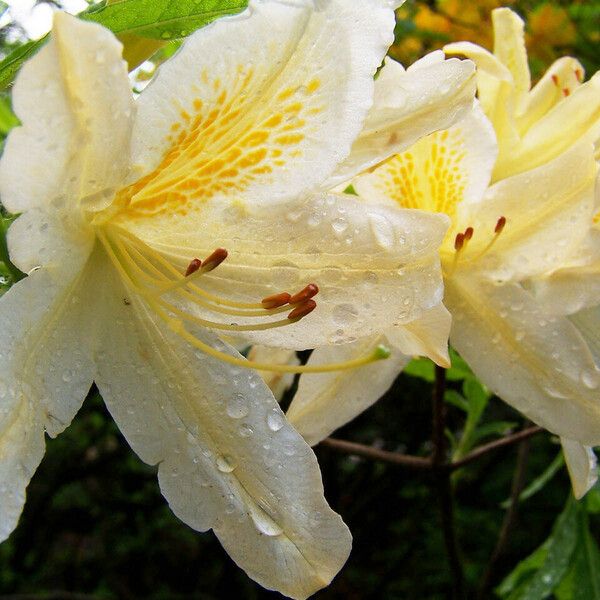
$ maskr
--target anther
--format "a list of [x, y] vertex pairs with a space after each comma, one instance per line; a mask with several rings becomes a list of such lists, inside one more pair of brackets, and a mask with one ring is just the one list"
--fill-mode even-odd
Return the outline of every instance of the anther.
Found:
[[555, 74], [551, 75], [551, 77], [554, 84], [558, 87], [559, 85], [559, 79], [557, 75]]
[[570, 94], [570, 92], [569, 88], [564, 88], [563, 87], [562, 92], [565, 97], [568, 97]]
[[473, 227], [469, 226], [470, 227], [467, 227], [463, 234], [465, 242], [471, 240], [473, 236], [474, 231]]
[[574, 72], [577, 79], [579, 83], [583, 82], [584, 77], [583, 72], [581, 69], [575, 69]]
[[295, 304], [300, 303], [313, 297], [320, 291], [317, 285], [312, 283], [307, 285], [304, 289], [290, 297], [289, 302], [291, 304]]
[[500, 234], [504, 228], [506, 224], [506, 218], [502, 215], [498, 220], [495, 226], [494, 233], [496, 234]]
[[289, 313], [287, 318], [290, 320], [298, 320], [302, 318], [307, 315], [315, 309], [317, 305], [315, 301], [311, 299], [307, 299], [306, 301], [295, 308]]
[[214, 252], [207, 257], [202, 263], [204, 272], [208, 272], [213, 270], [217, 267], [227, 258], [228, 254], [227, 250], [221, 248], [217, 248]]
[[458, 233], [455, 238], [454, 247], [456, 251], [457, 251], [461, 250], [464, 244], [465, 237], [465, 233]]
[[202, 261], [197, 258], [193, 258], [195, 259], [192, 259], [188, 266], [186, 270], [185, 275], [187, 277], [198, 270], [202, 265]]
[[277, 308], [285, 305], [289, 303], [291, 298], [290, 294], [286, 292], [281, 292], [283, 293], [276, 294], [263, 298], [261, 302], [263, 307], [267, 309]]

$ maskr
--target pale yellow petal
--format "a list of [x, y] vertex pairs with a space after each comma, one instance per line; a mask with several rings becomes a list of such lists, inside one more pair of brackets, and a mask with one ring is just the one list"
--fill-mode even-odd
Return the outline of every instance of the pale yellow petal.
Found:
[[[377, 401], [388, 389], [410, 358], [394, 350], [389, 358], [350, 372], [342, 371], [320, 374], [305, 374], [301, 376], [297, 392], [286, 414], [289, 421], [302, 435], [310, 445], [315, 445], [337, 429], [353, 419]], [[387, 343], [384, 336], [373, 336], [348, 344], [331, 346], [315, 349], [307, 364], [314, 365], [346, 361], [363, 356], [379, 343]]]
[[[300, 362], [295, 351], [282, 348], [273, 348], [265, 346], [253, 345], [247, 356], [250, 361], [265, 363], [276, 365], [299, 365]], [[285, 393], [292, 385], [295, 377], [294, 373], [280, 373], [272, 371], [260, 371], [259, 373], [277, 400], [280, 401]]]
[[4, 206], [12, 212], [21, 212], [33, 207], [47, 207], [53, 210], [71, 209], [83, 198], [90, 207], [104, 204], [111, 198], [114, 187], [121, 184], [129, 163], [130, 126], [133, 103], [125, 64], [121, 57], [121, 45], [109, 31], [96, 24], [84, 22], [59, 11], [55, 16], [52, 38], [37, 55], [25, 64], [15, 83], [12, 97], [15, 110], [23, 125], [12, 130], [8, 138], [0, 166], [0, 192]]
[[2, 335], [0, 346], [0, 471], [0, 540], [5, 539], [16, 525], [25, 500], [25, 490], [44, 453], [44, 430], [51, 436], [57, 435], [68, 425], [83, 401], [93, 381], [94, 371], [92, 356], [94, 322], [91, 318], [93, 280], [89, 269], [85, 269], [86, 255], [63, 255], [61, 263], [41, 268], [9, 289], [0, 299], [0, 328]]
[[225, 199], [235, 199], [248, 204], [270, 204], [299, 196], [317, 187], [348, 154], [373, 99], [373, 76], [393, 38], [394, 16], [391, 5], [382, 0], [359, 2], [328, 0], [317, 5], [307, 0], [293, 2], [253, 0], [245, 13], [216, 21], [188, 37], [179, 53], [161, 66], [156, 77], [139, 98], [133, 146], [136, 175], [146, 177], [123, 195], [122, 201], [130, 206], [123, 218], [147, 220], [171, 227], [173, 221], [193, 222], [196, 227], [204, 227], [203, 211], [207, 203], [219, 204]]
[[[173, 332], [134, 295], [127, 304], [122, 301], [126, 293], [108, 265], [103, 281], [102, 337], [98, 354], [97, 384], [112, 415], [132, 448], [148, 464], [157, 464], [161, 490], [175, 514], [193, 528], [202, 531], [212, 528], [233, 560], [260, 584], [290, 597], [303, 599], [328, 584], [344, 563], [350, 550], [350, 534], [340, 518], [326, 503], [316, 458], [309, 447], [288, 423], [269, 390], [256, 372], [231, 366], [196, 351]], [[194, 330], [195, 336], [221, 351], [234, 356], [240, 355], [206, 331]]]
[[563, 453], [572, 485], [574, 495], [576, 499], [580, 499], [591, 489], [598, 479], [597, 464], [597, 459], [592, 448], [571, 440], [565, 438], [561, 438]]
[[396, 326], [386, 330], [386, 336], [390, 344], [406, 355], [413, 356], [426, 356], [439, 365], [446, 368], [450, 368], [450, 360], [448, 352], [448, 341], [451, 324], [451, 315], [442, 303], [424, 312], [422, 316], [409, 324]]
[[526, 131], [518, 145], [501, 153], [494, 172], [493, 180], [499, 180], [514, 174], [529, 170], [552, 160], [576, 144], [586, 141], [592, 144], [597, 143], [600, 137], [600, 73], [596, 73], [591, 80], [578, 87], [567, 97], [557, 104]]
[[358, 173], [407, 148], [420, 138], [437, 130], [446, 129], [464, 117], [471, 107], [475, 89], [475, 76], [473, 62], [454, 59], [444, 60], [443, 52], [437, 51], [420, 60], [405, 71], [400, 64], [388, 57], [375, 83], [374, 104], [367, 116], [362, 132], [354, 143], [350, 156], [340, 165], [328, 182], [329, 186], [348, 180]]
[[533, 297], [516, 284], [495, 285], [469, 277], [456, 276], [446, 282], [445, 303], [453, 317], [450, 341], [483, 383], [501, 398], [535, 422], [554, 433], [586, 445], [597, 445], [600, 440], [600, 376], [586, 343], [567, 318], [548, 315], [541, 310]]
[[492, 11], [492, 19], [494, 30], [494, 54], [508, 69], [511, 73], [514, 84], [515, 100], [519, 105], [522, 101], [525, 95], [529, 91], [531, 83], [527, 54], [525, 45], [524, 22], [517, 14], [508, 8], [499, 8]]
[[[591, 144], [582, 142], [562, 154], [554, 160], [533, 170], [499, 181], [488, 189], [482, 202], [463, 218], [474, 228], [474, 235], [461, 263], [465, 268], [479, 268], [485, 270], [489, 277], [498, 280], [518, 280], [554, 271], [580, 244], [588, 232], [594, 209], [594, 185], [597, 169]], [[493, 238], [497, 220], [503, 216], [506, 220], [506, 225], [490, 250], [482, 256], [482, 252]]]
[[[168, 256], [184, 271], [191, 258], [208, 256], [216, 247], [226, 248], [230, 255], [218, 268], [201, 279], [203, 289], [229, 298], [249, 302], [257, 302], [267, 296], [284, 291], [295, 293], [310, 283], [318, 285], [317, 308], [302, 320], [278, 329], [243, 333], [245, 338], [255, 343], [292, 349], [305, 349], [333, 343], [343, 343], [377, 332], [394, 323], [408, 323], [441, 300], [442, 286], [438, 249], [447, 227], [447, 220], [443, 215], [367, 205], [354, 196], [347, 194], [312, 196], [304, 201], [271, 207], [250, 207], [246, 209], [228, 205], [209, 207], [204, 211], [204, 227], [200, 229], [191, 224], [187, 231], [170, 229], [155, 231], [149, 242]], [[256, 322], [240, 316], [235, 321], [241, 325]]]

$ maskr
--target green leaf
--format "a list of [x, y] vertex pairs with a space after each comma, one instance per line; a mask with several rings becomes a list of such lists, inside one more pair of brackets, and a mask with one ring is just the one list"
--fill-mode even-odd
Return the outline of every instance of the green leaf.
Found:
[[422, 379], [430, 383], [435, 380], [435, 369], [434, 364], [431, 360], [424, 358], [417, 358], [410, 361], [407, 366], [403, 369], [403, 373], [415, 377]]
[[[20, 271], [17, 267], [13, 265], [9, 258], [8, 250], [6, 240], [6, 234], [11, 223], [16, 217], [16, 215], [8, 217], [0, 215], [0, 260], [4, 268], [2, 270], [3, 274], [9, 275], [13, 283], [25, 277], [25, 274]], [[9, 282], [3, 281], [1, 285], [5, 286]]]
[[477, 427], [473, 434], [473, 443], [475, 444], [485, 438], [492, 436], [503, 436], [515, 429], [518, 425], [518, 423], [513, 421], [495, 421], [493, 422], [485, 423]]
[[474, 377], [473, 373], [465, 361], [458, 354], [453, 348], [449, 348], [449, 353], [451, 361], [451, 367], [446, 372], [446, 379], [450, 381], [460, 381], [465, 379]]
[[41, 47], [48, 36], [45, 36], [39, 40], [28, 42], [12, 51], [0, 64], [0, 90], [5, 89], [13, 80], [23, 63], [36, 53]]
[[[175, 3], [171, 0], [116, 0], [110, 4], [92, 8], [79, 14], [80, 18], [98, 23], [108, 28], [116, 34], [135, 34], [139, 36], [163, 41], [187, 36], [194, 31], [218, 18], [237, 13], [246, 8], [249, 0], [179, 0]], [[29, 42], [17, 48], [0, 63], [0, 90], [5, 89], [13, 80], [23, 63], [39, 50], [45, 42], [47, 35], [39, 40]]]
[[0, 98], [0, 134], [5, 137], [12, 128], [19, 124], [19, 121], [12, 111], [9, 98], [3, 94]]
[[[518, 501], [523, 502], [544, 488], [547, 483], [551, 480], [564, 463], [564, 458], [562, 452], [559, 452], [557, 456], [543, 472], [543, 473], [536, 478], [523, 490], [519, 496]], [[501, 504], [501, 508], [507, 508], [510, 504], [510, 499], [506, 499]]]
[[[578, 515], [579, 511], [576, 501], [570, 496], [565, 508], [557, 520], [549, 538], [542, 547], [546, 546], [544, 552], [539, 548], [527, 559], [518, 565], [514, 571], [503, 581], [496, 591], [501, 597], [510, 600], [542, 600], [550, 596], [557, 587], [571, 566], [573, 557], [577, 544], [579, 532]], [[535, 569], [528, 568], [526, 574], [523, 565], [527, 561], [531, 564], [540, 565]], [[507, 593], [507, 588], [512, 587], [506, 583], [512, 578], [519, 583]], [[518, 569], [523, 575], [515, 580], [515, 573]], [[543, 561], [539, 560], [545, 552]]]
[[600, 600], [600, 552], [596, 543], [590, 534], [588, 517], [584, 509], [579, 504], [578, 509], [578, 541], [577, 546], [570, 569], [555, 591], [557, 600]]
[[500, 584], [495, 590], [498, 595], [503, 598], [507, 597], [516, 589], [531, 578], [533, 574], [539, 570], [543, 565], [547, 557], [548, 551], [551, 541], [550, 537], [530, 555], [518, 564], [515, 568]]
[[143, 37], [166, 40], [184, 37], [201, 27], [220, 17], [237, 13], [246, 8], [249, 0], [179, 0], [175, 3], [171, 0], [115, 0], [102, 9], [81, 16], [85, 19], [100, 23], [115, 33], [134, 33]]

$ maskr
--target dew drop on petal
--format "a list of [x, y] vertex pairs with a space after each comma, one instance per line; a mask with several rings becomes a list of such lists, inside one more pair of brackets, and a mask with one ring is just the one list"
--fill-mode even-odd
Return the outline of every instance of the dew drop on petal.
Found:
[[236, 394], [227, 401], [226, 411], [229, 417], [236, 419], [242, 418], [248, 415], [249, 412], [248, 403], [245, 397], [241, 394]]
[[254, 430], [253, 429], [250, 425], [246, 424], [242, 424], [239, 428], [238, 431], [240, 436], [243, 437], [248, 437], [253, 434]]
[[272, 410], [274, 411], [269, 412], [267, 416], [267, 424], [270, 430], [275, 432], [280, 430], [284, 425], [284, 418], [282, 414], [276, 410]]
[[263, 511], [259, 509], [260, 510], [253, 510], [250, 515], [255, 526], [258, 531], [263, 534], [270, 537], [274, 537], [282, 534], [283, 530], [276, 522]]
[[218, 470], [223, 473], [230, 473], [234, 470], [236, 466], [231, 457], [223, 455], [217, 457], [216, 461], [216, 465]]

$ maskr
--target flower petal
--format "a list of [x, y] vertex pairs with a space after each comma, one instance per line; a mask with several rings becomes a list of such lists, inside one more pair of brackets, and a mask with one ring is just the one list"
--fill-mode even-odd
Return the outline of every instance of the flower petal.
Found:
[[[265, 346], [253, 345], [247, 356], [250, 361], [280, 365], [299, 365], [300, 363], [295, 351], [282, 348], [273, 348]], [[261, 371], [259, 373], [277, 400], [280, 401], [287, 390], [292, 386], [295, 376], [293, 373], [284, 373]]]
[[397, 348], [403, 353], [410, 356], [426, 356], [439, 365], [446, 368], [450, 368], [450, 358], [448, 352], [448, 341], [451, 325], [451, 315], [442, 303], [424, 312], [422, 316], [414, 321], [405, 325], [400, 325], [386, 330], [386, 336], [390, 344]]
[[561, 438], [563, 453], [571, 481], [574, 495], [576, 499], [580, 499], [591, 489], [598, 479], [597, 464], [597, 459], [592, 448], [571, 440], [565, 438]]
[[61, 264], [42, 268], [10, 288], [0, 299], [0, 330], [2, 334], [0, 372], [0, 540], [5, 539], [16, 525], [25, 500], [25, 488], [44, 454], [44, 429], [53, 437], [65, 429], [82, 403], [93, 381], [92, 347], [94, 342], [93, 323], [86, 311], [93, 300], [90, 294], [92, 286], [89, 269], [83, 269], [87, 256], [83, 254], [65, 258]]
[[597, 170], [591, 143], [581, 142], [552, 161], [535, 169], [498, 182], [488, 189], [482, 202], [464, 217], [474, 229], [475, 233], [469, 245], [471, 256], [478, 257], [493, 237], [497, 221], [502, 215], [506, 220], [506, 225], [492, 247], [478, 262], [490, 277], [499, 280], [519, 280], [553, 271], [577, 248], [588, 232], [594, 209], [594, 186]]
[[[389, 388], [404, 366], [409, 362], [411, 358], [393, 350], [391, 357], [349, 372], [341, 371], [319, 374], [305, 374], [301, 376], [297, 392], [286, 414], [289, 421], [302, 435], [309, 444], [314, 446], [340, 427], [352, 420], [377, 401]], [[378, 344], [387, 342], [383, 336], [371, 336], [349, 344], [317, 348], [312, 354], [307, 364], [318, 365], [355, 359], [366, 354]]]
[[121, 57], [121, 45], [109, 31], [96, 24], [83, 22], [65, 13], [56, 12], [52, 38], [36, 56], [25, 64], [15, 83], [12, 97], [15, 110], [23, 125], [12, 130], [8, 138], [0, 166], [0, 194], [4, 205], [10, 212], [21, 212], [34, 207], [52, 206], [54, 211], [65, 205], [72, 207], [75, 202], [87, 197], [87, 206], [102, 205], [110, 200], [113, 188], [121, 183], [129, 164], [130, 120], [133, 103], [125, 64]]
[[480, 203], [489, 181], [497, 153], [494, 131], [478, 104], [474, 104], [466, 117], [448, 130], [435, 133], [420, 140], [406, 151], [385, 162], [371, 173], [356, 178], [353, 183], [358, 194], [370, 202], [375, 201], [388, 204], [393, 203], [398, 206], [445, 213], [454, 219], [454, 228], [448, 234], [448, 239], [453, 238], [454, 229], [460, 227], [461, 232], [468, 224], [460, 216], [463, 211], [462, 206]]
[[496, 394], [537, 423], [555, 433], [586, 445], [596, 445], [600, 440], [600, 402], [598, 396], [600, 378], [592, 357], [583, 339], [568, 319], [549, 316], [540, 309], [533, 297], [516, 284], [495, 285], [484, 281], [457, 275], [446, 282], [445, 304], [454, 316], [450, 342], [468, 363], [478, 377]]
[[557, 104], [527, 130], [518, 144], [501, 156], [494, 172], [494, 180], [498, 180], [536, 167], [550, 161], [574, 145], [584, 141], [595, 144], [600, 138], [600, 73], [597, 73], [587, 82], [578, 87], [567, 97]]
[[525, 94], [529, 91], [531, 83], [527, 54], [525, 45], [524, 22], [517, 14], [508, 8], [499, 8], [492, 11], [492, 17], [494, 32], [494, 54], [511, 73], [516, 95], [516, 100], [519, 105]]
[[405, 70], [401, 64], [388, 57], [375, 83], [374, 104], [367, 116], [362, 132], [352, 146], [351, 154], [336, 170], [325, 186], [330, 187], [349, 180], [357, 174], [395, 154], [405, 150], [420, 138], [435, 131], [447, 128], [463, 118], [471, 107], [475, 90], [475, 74], [472, 62], [454, 59], [445, 60], [442, 51], [435, 51]]
[[[108, 266], [103, 282], [102, 340], [98, 360], [97, 384], [109, 409], [127, 440], [141, 459], [150, 464], [157, 464], [161, 489], [175, 514], [193, 528], [202, 531], [212, 528], [233, 560], [262, 585], [294, 598], [305, 598], [330, 582], [347, 558], [350, 548], [350, 534], [338, 515], [331, 510], [324, 499], [321, 479], [315, 455], [285, 419], [274, 398], [256, 372], [230, 366], [195, 350], [172, 331], [133, 294], [126, 305], [122, 300], [126, 293]], [[206, 331], [194, 330], [196, 336], [221, 351], [236, 356], [241, 355]]]
[[293, 198], [318, 186], [347, 155], [372, 102], [374, 74], [393, 39], [394, 15], [391, 5], [383, 0], [359, 2], [332, 0], [316, 3], [305, 1], [252, 0], [247, 12], [217, 21], [189, 36], [180, 52], [161, 67], [156, 77], [139, 98], [132, 153], [140, 175], [151, 173], [130, 191], [130, 217], [173, 222], [177, 217], [202, 223], [202, 212], [209, 199], [219, 203], [222, 198], [237, 198], [239, 203], [266, 204]]
[[[312, 196], [307, 201], [244, 210], [234, 205], [209, 206], [205, 210], [203, 228], [199, 229], [192, 223], [186, 231], [158, 230], [148, 241], [154, 248], [168, 254], [183, 272], [193, 256], [207, 256], [217, 247], [225, 247], [230, 255], [220, 267], [201, 278], [203, 288], [226, 297], [247, 302], [256, 302], [263, 298], [286, 290], [293, 294], [311, 282], [318, 285], [317, 308], [309, 315], [297, 322], [278, 329], [243, 333], [245, 338], [255, 343], [292, 349], [305, 349], [333, 343], [343, 343], [381, 331], [393, 323], [407, 323], [441, 300], [442, 292], [438, 248], [447, 226], [446, 217], [429, 213], [366, 205], [351, 194]], [[241, 317], [235, 322], [245, 324], [257, 321]]]

